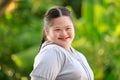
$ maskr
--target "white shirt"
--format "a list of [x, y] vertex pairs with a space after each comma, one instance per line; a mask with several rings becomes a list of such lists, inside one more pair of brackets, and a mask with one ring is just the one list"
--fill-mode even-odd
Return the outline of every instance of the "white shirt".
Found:
[[92, 71], [86, 59], [83, 54], [80, 53], [73, 48], [71, 46], [71, 52], [64, 48], [60, 46], [50, 42], [46, 41], [42, 46], [40, 51], [36, 57], [35, 56], [34, 68], [30, 75], [31, 76], [31, 80], [94, 80], [93, 72]]

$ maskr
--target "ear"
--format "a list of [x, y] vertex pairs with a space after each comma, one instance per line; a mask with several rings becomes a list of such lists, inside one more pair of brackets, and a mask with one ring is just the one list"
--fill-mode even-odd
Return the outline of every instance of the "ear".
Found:
[[46, 36], [50, 33], [49, 32], [47, 28], [45, 28], [44, 27], [43, 32]]

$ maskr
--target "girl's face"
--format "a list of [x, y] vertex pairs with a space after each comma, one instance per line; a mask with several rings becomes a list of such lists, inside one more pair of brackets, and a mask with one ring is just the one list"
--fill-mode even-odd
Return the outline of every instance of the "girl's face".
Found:
[[51, 41], [67, 49], [69, 49], [74, 38], [74, 27], [72, 22], [70, 18], [66, 16], [61, 16], [63, 17], [60, 17], [53, 19], [51, 23], [52, 23], [49, 27], [49, 28], [45, 30], [46, 36], [49, 42], [50, 41]]

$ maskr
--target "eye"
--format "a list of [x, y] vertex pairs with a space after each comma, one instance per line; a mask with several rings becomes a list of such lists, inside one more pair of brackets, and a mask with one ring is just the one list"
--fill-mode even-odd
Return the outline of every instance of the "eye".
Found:
[[55, 29], [55, 31], [60, 31], [60, 29]]
[[71, 30], [71, 28], [66, 28], [66, 30]]

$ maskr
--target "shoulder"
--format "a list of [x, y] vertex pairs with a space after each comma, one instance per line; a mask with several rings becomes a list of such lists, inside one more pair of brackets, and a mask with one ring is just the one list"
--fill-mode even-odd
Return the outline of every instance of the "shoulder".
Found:
[[64, 61], [65, 57], [64, 53], [61, 52], [61, 48], [59, 46], [55, 45], [47, 45], [46, 47], [42, 48], [35, 58], [35, 62], [34, 65], [37, 65], [41, 62], [46, 63], [47, 62], [51, 64], [56, 63], [58, 62], [62, 64]]
[[55, 44], [50, 44], [52, 45], [48, 45], [41, 49], [40, 50], [39, 54], [40, 53], [41, 54], [53, 52], [51, 53], [59, 53], [59, 54], [63, 51], [61, 47]]
[[[65, 55], [66, 51], [67, 50], [62, 47], [56, 44], [51, 44], [46, 46], [40, 50], [39, 54], [48, 54], [53, 55], [54, 54], [61, 55]], [[50, 54], [51, 53], [53, 54]]]
[[82, 60], [85, 61], [87, 60], [84, 54], [79, 51], [75, 49], [73, 49], [75, 53], [76, 56]]

